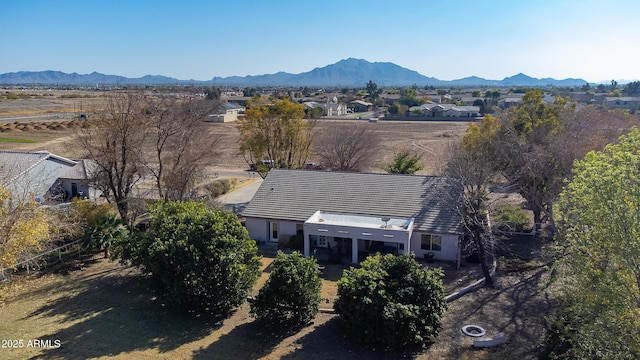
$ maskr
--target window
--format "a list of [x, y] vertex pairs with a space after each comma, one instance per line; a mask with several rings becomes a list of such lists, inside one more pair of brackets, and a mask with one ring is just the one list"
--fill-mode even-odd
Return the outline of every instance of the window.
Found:
[[442, 237], [439, 235], [422, 234], [421, 237], [421, 250], [437, 251], [441, 251], [442, 243]]
[[299, 223], [297, 224], [296, 225], [296, 234], [303, 234], [304, 230], [304, 224], [300, 223]]
[[318, 241], [318, 246], [321, 247], [327, 247], [327, 237], [325, 236], [319, 236]]

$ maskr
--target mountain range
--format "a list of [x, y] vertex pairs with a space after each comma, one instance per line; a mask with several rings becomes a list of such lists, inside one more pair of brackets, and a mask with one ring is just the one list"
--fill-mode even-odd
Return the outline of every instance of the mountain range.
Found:
[[516, 86], [539, 87], [553, 86], [560, 87], [585, 85], [586, 80], [569, 78], [561, 80], [550, 78], [537, 79], [521, 73], [501, 80], [491, 80], [473, 76], [448, 81], [426, 76], [414, 71], [389, 62], [371, 62], [361, 59], [348, 58], [327, 66], [316, 68], [310, 71], [297, 74], [282, 72], [251, 76], [214, 77], [207, 81], [183, 80], [157, 75], [148, 75], [138, 78], [131, 78], [115, 75], [107, 75], [95, 72], [88, 74], [66, 73], [58, 71], [24, 71], [0, 74], [0, 84], [33, 85], [74, 85], [89, 86], [112, 85], [227, 85], [252, 86], [339, 86], [364, 87], [370, 80], [383, 87], [415, 85], [445, 87], [455, 86], [468, 87], [511, 87]]

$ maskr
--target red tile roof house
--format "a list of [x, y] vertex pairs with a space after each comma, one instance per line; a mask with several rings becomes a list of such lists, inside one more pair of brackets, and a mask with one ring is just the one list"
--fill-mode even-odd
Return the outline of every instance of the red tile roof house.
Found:
[[460, 263], [461, 241], [463, 233], [462, 216], [462, 184], [457, 179], [429, 176], [378, 174], [272, 169], [242, 214], [250, 236], [258, 242], [276, 244], [302, 231], [304, 235], [304, 256], [328, 251], [337, 252], [353, 263], [357, 263], [368, 254], [376, 252], [387, 252], [400, 254], [412, 252], [418, 257], [431, 256], [437, 260]]

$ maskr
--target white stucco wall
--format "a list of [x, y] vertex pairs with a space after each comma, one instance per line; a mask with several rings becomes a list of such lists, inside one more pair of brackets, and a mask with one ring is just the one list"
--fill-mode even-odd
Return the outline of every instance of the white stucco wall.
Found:
[[[441, 251], [432, 251], [435, 255], [434, 258], [439, 260], [454, 261], [458, 261], [459, 235], [447, 235], [437, 234], [443, 237], [442, 238]], [[422, 257], [430, 251], [426, 250], [421, 250], [421, 235], [426, 233], [414, 231], [411, 238], [411, 251], [416, 254], [416, 257]]]
[[274, 221], [279, 223], [279, 238], [283, 235], [288, 236], [292, 236], [296, 234], [296, 224], [302, 224], [302, 222], [296, 222], [285, 220], [277, 220], [247, 217], [245, 220], [245, 226], [247, 229], [251, 238], [260, 242], [266, 241], [270, 241], [269, 227], [269, 223]]

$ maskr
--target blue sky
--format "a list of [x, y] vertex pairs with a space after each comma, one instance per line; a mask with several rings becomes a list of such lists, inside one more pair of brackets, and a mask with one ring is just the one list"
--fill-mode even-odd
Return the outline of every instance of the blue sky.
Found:
[[390, 62], [442, 80], [451, 80], [473, 75], [498, 80], [521, 72], [533, 77], [580, 78], [593, 82], [599, 81], [640, 79], [640, 26], [638, 20], [640, 1], [540, 0], [435, 1], [431, 0], [336, 0], [314, 1], [308, 0], [150, 1], [92, 0], [74, 1], [0, 0], [0, 72], [55, 70], [84, 74], [93, 72], [134, 77], [162, 75], [183, 79], [208, 80], [215, 76], [256, 75], [282, 71], [292, 73], [306, 72], [351, 57], [376, 62]]

